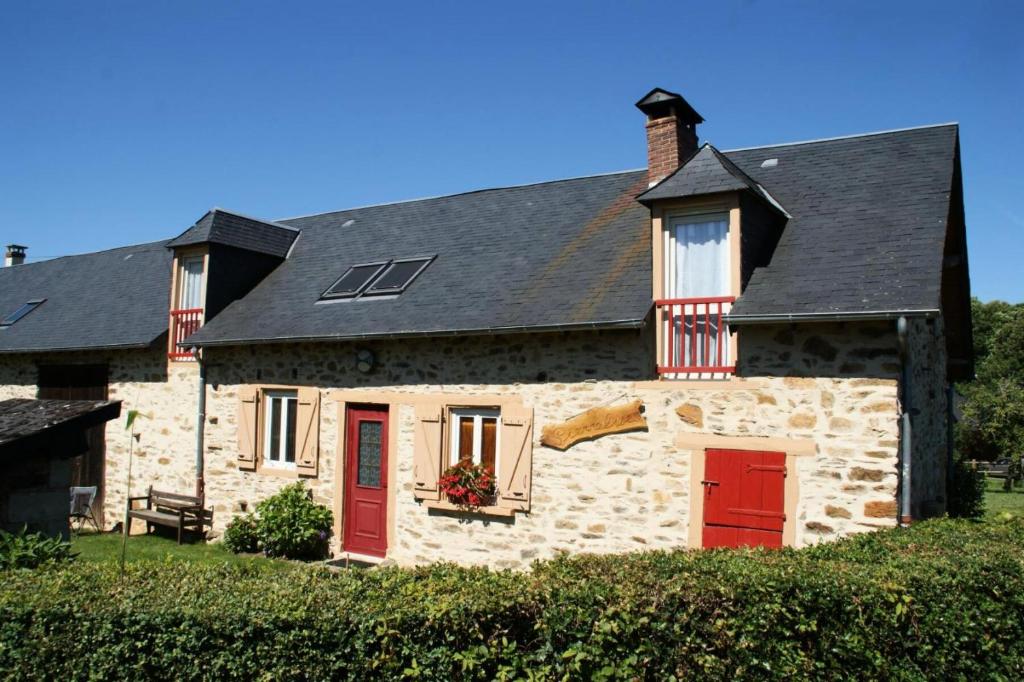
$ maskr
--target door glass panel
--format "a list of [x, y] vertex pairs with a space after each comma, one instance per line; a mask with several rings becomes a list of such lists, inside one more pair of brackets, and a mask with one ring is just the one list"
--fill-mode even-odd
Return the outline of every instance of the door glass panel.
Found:
[[381, 488], [382, 422], [374, 421], [361, 421], [359, 425], [358, 463], [357, 483], [359, 486]]

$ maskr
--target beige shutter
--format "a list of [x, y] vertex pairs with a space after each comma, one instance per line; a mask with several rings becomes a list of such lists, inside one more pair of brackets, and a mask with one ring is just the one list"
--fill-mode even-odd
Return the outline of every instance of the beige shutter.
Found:
[[502, 408], [501, 415], [500, 449], [498, 467], [498, 505], [525, 511], [529, 511], [532, 470], [533, 429], [533, 408], [514, 406]]
[[440, 496], [438, 483], [441, 473], [442, 431], [442, 408], [438, 405], [417, 405], [415, 409], [414, 464], [414, 495], [417, 499], [428, 500], [438, 500]]
[[254, 470], [256, 466], [258, 410], [259, 391], [256, 387], [244, 386], [239, 389], [239, 399], [237, 420], [238, 460], [239, 468], [245, 470]]
[[298, 403], [296, 414], [296, 470], [300, 475], [316, 476], [318, 471], [319, 440], [320, 424], [320, 391], [316, 388], [299, 388], [297, 392]]

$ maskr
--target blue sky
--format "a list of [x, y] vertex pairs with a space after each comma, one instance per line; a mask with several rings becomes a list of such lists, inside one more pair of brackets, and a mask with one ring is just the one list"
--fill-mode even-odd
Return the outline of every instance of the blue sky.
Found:
[[1024, 300], [1024, 176], [1015, 164], [1024, 157], [1024, 3], [868, 2], [511, 2], [505, 3], [97, 2], [6, 3], [0, 16], [0, 241], [27, 244], [34, 259], [172, 237], [215, 205], [266, 218], [280, 218], [346, 207], [646, 166], [643, 117], [631, 104], [654, 85], [682, 92], [707, 119], [701, 137], [724, 149], [951, 121], [960, 121], [973, 291], [983, 299]]

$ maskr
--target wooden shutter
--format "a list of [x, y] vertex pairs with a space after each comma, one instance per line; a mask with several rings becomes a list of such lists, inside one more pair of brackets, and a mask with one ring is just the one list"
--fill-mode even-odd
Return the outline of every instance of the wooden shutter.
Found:
[[417, 499], [428, 500], [438, 500], [440, 496], [438, 482], [441, 473], [442, 411], [440, 405], [417, 405], [415, 409], [414, 464], [414, 495]]
[[300, 475], [316, 476], [318, 472], [320, 405], [320, 391], [316, 388], [298, 388], [297, 395], [298, 402], [296, 414], [296, 470]]
[[245, 386], [239, 389], [239, 397], [237, 421], [238, 461], [239, 470], [254, 470], [256, 466], [258, 412], [259, 398], [259, 390], [254, 387]]
[[498, 469], [498, 505], [525, 511], [529, 511], [532, 473], [533, 425], [533, 408], [516, 406], [502, 408], [501, 417], [500, 447]]

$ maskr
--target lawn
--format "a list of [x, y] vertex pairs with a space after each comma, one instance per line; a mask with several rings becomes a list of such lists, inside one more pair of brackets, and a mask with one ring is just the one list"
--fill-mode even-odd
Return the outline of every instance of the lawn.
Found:
[[[128, 538], [126, 558], [126, 562], [171, 560], [208, 564], [249, 564], [258, 563], [274, 569], [281, 569], [291, 566], [290, 562], [274, 560], [255, 555], [236, 555], [225, 549], [222, 543], [216, 542], [205, 543], [200, 542], [178, 545], [175, 540], [155, 535], [133, 535]], [[122, 543], [122, 535], [115, 533], [84, 533], [72, 539], [72, 550], [79, 554], [78, 560], [88, 562], [116, 562], [120, 560]]]
[[986, 478], [985, 510], [987, 515], [994, 516], [1004, 512], [1008, 512], [1018, 516], [1024, 516], [1024, 487], [1016, 487], [1010, 492], [1003, 491], [1003, 479]]

